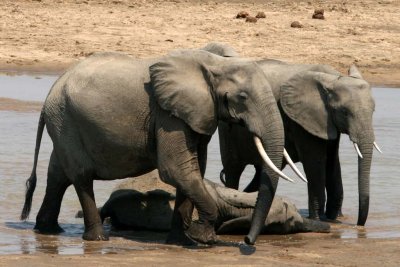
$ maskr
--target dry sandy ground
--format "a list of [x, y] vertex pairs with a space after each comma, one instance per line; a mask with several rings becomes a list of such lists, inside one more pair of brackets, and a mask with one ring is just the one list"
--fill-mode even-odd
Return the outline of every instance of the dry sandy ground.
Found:
[[[177, 0], [168, 1], [88, 0], [0, 0], [0, 70], [11, 72], [60, 72], [72, 63], [96, 51], [122, 51], [137, 57], [152, 57], [164, 54], [172, 49], [201, 47], [212, 40], [232, 44], [242, 56], [283, 59], [293, 62], [322, 63], [330, 64], [344, 72], [351, 63], [356, 63], [370, 82], [376, 85], [400, 86], [400, 0], [332, 1], [246, 1], [240, 2]], [[110, 242], [93, 243], [89, 246], [140, 247], [144, 250], [118, 250], [112, 254], [101, 255], [103, 250], [82, 255], [64, 256], [38, 252], [31, 255], [9, 255], [0, 257], [0, 266], [73, 266], [145, 265], [193, 266], [204, 265], [210, 266], [223, 265], [306, 266], [322, 265], [327, 266], [397, 266], [400, 262], [400, 239], [343, 239], [309, 234], [283, 237], [271, 242], [267, 236], [257, 243], [256, 251], [234, 244], [204, 249], [191, 249], [112, 238]], [[266, 18], [252, 24], [233, 17], [243, 9], [254, 15], [259, 11], [265, 12]], [[325, 8], [325, 20], [312, 20], [311, 16], [315, 8]], [[291, 28], [290, 23], [296, 20], [302, 21], [304, 28]], [[38, 109], [38, 103], [31, 103], [30, 109]]]
[[[231, 44], [241, 55], [249, 57], [264, 57], [282, 59], [294, 62], [321, 63], [331, 64], [345, 73], [350, 63], [356, 63], [370, 82], [376, 85], [400, 85], [400, 0], [330, 1], [300, 1], [296, 0], [260, 1], [230, 1], [216, 0], [212, 1], [172, 0], [168, 1], [154, 0], [1, 0], [0, 4], [0, 69], [11, 70], [60, 71], [73, 62], [95, 51], [122, 51], [137, 57], [153, 57], [164, 54], [172, 49], [201, 47], [212, 40]], [[237, 13], [243, 10], [247, 11], [253, 16], [260, 11], [266, 12], [266, 19], [259, 19], [257, 23], [247, 23], [243, 20], [234, 18]], [[310, 19], [315, 8], [324, 8], [326, 20]], [[297, 20], [302, 22], [304, 28], [291, 28], [290, 24]]]

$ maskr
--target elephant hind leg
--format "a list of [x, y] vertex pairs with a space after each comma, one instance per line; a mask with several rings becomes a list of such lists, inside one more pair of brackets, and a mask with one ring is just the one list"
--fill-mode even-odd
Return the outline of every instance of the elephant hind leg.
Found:
[[93, 189], [93, 179], [90, 177], [80, 177], [74, 182], [74, 186], [81, 204], [83, 212], [85, 228], [85, 231], [83, 235], [83, 239], [91, 241], [108, 240], [108, 238], [105, 234], [103, 228], [101, 219], [98, 210], [96, 206], [94, 194]]
[[[101, 219], [95, 202], [95, 198], [93, 188], [93, 181], [97, 176], [93, 167], [93, 163], [86, 151], [83, 144], [76, 140], [80, 140], [78, 133], [69, 132], [68, 135], [64, 134], [64, 136], [59, 137], [60, 142], [55, 142], [55, 147], [57, 151], [57, 156], [62, 157], [61, 163], [65, 174], [72, 183], [73, 184], [79, 199], [82, 209], [85, 227], [83, 239], [90, 241], [103, 240], [108, 240], [104, 232]], [[70, 126], [70, 131], [74, 131], [74, 128]]]
[[63, 229], [59, 226], [58, 222], [58, 218], [60, 210], [63, 197], [66, 190], [71, 184], [70, 180], [66, 176], [58, 160], [54, 151], [53, 151], [49, 162], [47, 183], [45, 196], [38, 214], [36, 218], [36, 222], [35, 229], [41, 233], [47, 234], [53, 234], [63, 232]]

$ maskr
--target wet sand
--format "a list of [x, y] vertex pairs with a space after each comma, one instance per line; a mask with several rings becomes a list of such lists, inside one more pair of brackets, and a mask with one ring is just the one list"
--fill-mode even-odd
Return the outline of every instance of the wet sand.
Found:
[[36, 242], [36, 246], [41, 246], [41, 251], [28, 255], [6, 255], [0, 257], [0, 266], [12, 266], [16, 264], [20, 266], [78, 266], [108, 266], [112, 265], [123, 266], [223, 266], [350, 266], [398, 266], [399, 260], [400, 242], [395, 239], [359, 239], [347, 240], [321, 237], [321, 234], [306, 234], [302, 235], [277, 237], [269, 237], [259, 241], [256, 247], [250, 247], [234, 241], [226, 242], [214, 247], [191, 249], [161, 244], [154, 241], [146, 242], [117, 237], [111, 238], [109, 242], [86, 242], [82, 244], [84, 255], [59, 255], [57, 248], [58, 244], [49, 237], [39, 238]]
[[[387, 1], [274, 1], [249, 3], [214, 1], [209, 2], [187, 1], [128, 1], [123, 0], [103, 1], [84, 0], [34, 1], [19, 1], [3, 0], [0, 5], [0, 69], [9, 73], [59, 73], [78, 60], [96, 51], [121, 51], [141, 58], [162, 55], [175, 48], [201, 47], [211, 41], [229, 42], [242, 56], [277, 58], [293, 62], [324, 63], [332, 65], [344, 73], [351, 63], [357, 63], [367, 80], [376, 85], [400, 86], [400, 1]], [[355, 238], [340, 238], [341, 226], [331, 234], [303, 234], [283, 236], [262, 236], [254, 249], [239, 243], [243, 236], [221, 237], [226, 242], [214, 247], [191, 249], [162, 244], [166, 234], [143, 233], [127, 234], [123, 237], [112, 236], [109, 242], [83, 242], [78, 235], [57, 237], [32, 234], [32, 224], [22, 229], [7, 228], [11, 237], [15, 234], [21, 241], [19, 255], [0, 255], [0, 266], [70, 266], [98, 266], [143, 264], [148, 265], [184, 266], [190, 265], [293, 266], [397, 266], [400, 261], [400, 238], [366, 238], [362, 227], [353, 230]], [[16, 100], [0, 98], [0, 110], [24, 112], [38, 112], [40, 104], [33, 102], [22, 104]], [[254, 14], [259, 11], [264, 11], [268, 17], [253, 24], [232, 18], [242, 9]], [[311, 15], [316, 7], [324, 7], [326, 20], [312, 20]], [[295, 29], [289, 26], [293, 20], [300, 20], [305, 28]], [[30, 238], [26, 241], [18, 235], [25, 234]], [[5, 239], [1, 247], [8, 246]], [[36, 196], [36, 202], [40, 202], [40, 196]]]

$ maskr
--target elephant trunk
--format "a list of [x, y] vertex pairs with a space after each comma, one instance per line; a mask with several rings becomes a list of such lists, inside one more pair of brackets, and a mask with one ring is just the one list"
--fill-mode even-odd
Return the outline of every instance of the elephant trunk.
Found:
[[361, 226], [365, 225], [368, 216], [369, 206], [369, 194], [370, 172], [371, 164], [373, 149], [373, 142], [374, 142], [373, 138], [367, 137], [359, 140], [359, 146], [362, 157], [358, 157], [358, 177], [359, 199], [359, 209], [357, 225], [361, 225]]
[[[284, 146], [284, 133], [282, 119], [275, 103], [275, 106], [271, 105], [260, 112], [264, 117], [264, 125], [257, 127], [253, 127], [249, 126], [250, 131], [260, 138], [263, 146], [267, 154], [274, 165], [280, 167], [282, 162]], [[260, 176], [260, 181], [259, 190], [253, 216], [251, 227], [249, 233], [245, 238], [245, 243], [252, 245], [255, 243], [257, 237], [263, 228], [266, 218], [271, 207], [272, 203], [277, 187], [279, 177], [277, 173], [271, 169], [268, 165], [264, 163], [262, 172]], [[269, 118], [266, 121], [265, 118]]]

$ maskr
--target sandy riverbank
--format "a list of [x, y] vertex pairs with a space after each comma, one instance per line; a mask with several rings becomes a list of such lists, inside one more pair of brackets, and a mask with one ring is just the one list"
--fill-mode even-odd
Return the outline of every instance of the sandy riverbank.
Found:
[[[135, 1], [129, 0], [34, 0], [5, 0], [0, 2], [0, 69], [18, 71], [60, 72], [72, 63], [96, 51], [122, 51], [137, 57], [152, 57], [164, 54], [172, 49], [201, 47], [212, 40], [231, 44], [242, 55], [248, 57], [283, 59], [292, 62], [323, 63], [330, 64], [345, 73], [350, 64], [356, 63], [364, 73], [365, 78], [375, 85], [400, 85], [400, 2], [395, 0], [377, 1], [299, 1], [293, 0], [241, 2], [217, 0], [213, 1], [175, 0], [170, 1], [146, 0]], [[254, 16], [259, 11], [264, 11], [267, 17], [251, 24], [233, 17], [242, 9]], [[325, 8], [325, 20], [310, 19], [315, 8]], [[296, 20], [301, 21], [303, 28], [291, 28], [290, 23]]]

